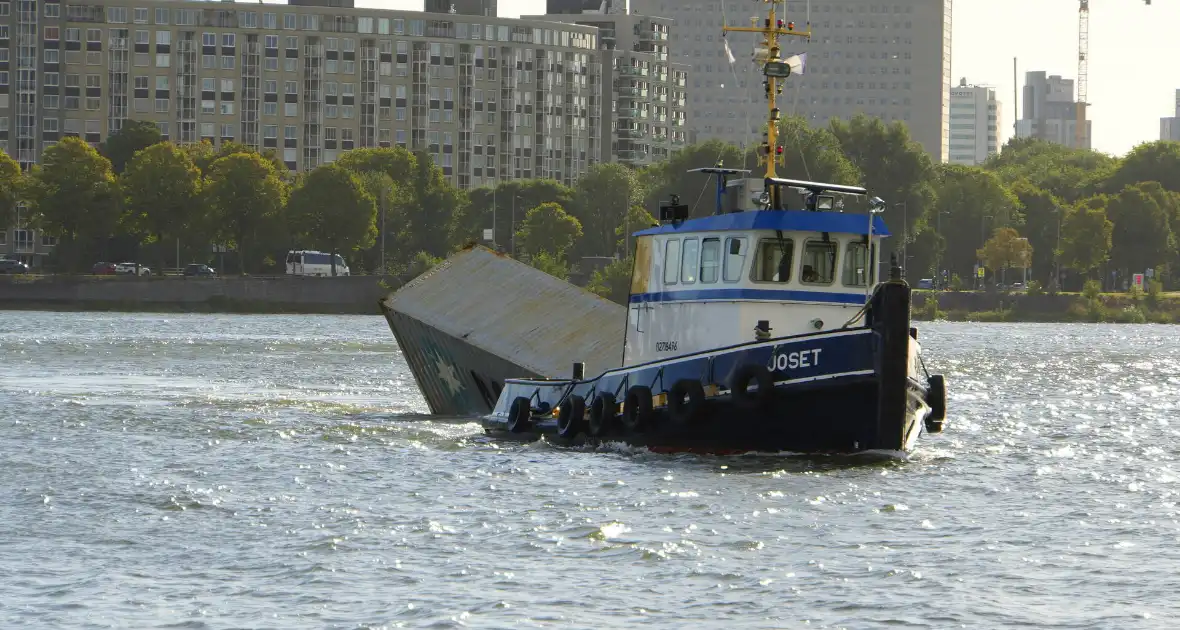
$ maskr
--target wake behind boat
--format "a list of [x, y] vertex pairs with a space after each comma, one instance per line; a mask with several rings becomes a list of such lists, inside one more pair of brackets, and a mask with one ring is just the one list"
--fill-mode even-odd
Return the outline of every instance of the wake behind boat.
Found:
[[715, 215], [688, 220], [688, 208], [675, 198], [660, 208], [660, 225], [635, 234], [634, 262], [621, 367], [587, 377], [579, 363], [569, 379], [507, 378], [491, 413], [483, 417], [484, 429], [492, 435], [533, 439], [545, 434], [562, 444], [617, 440], [658, 450], [796, 452], [910, 451], [922, 429], [940, 433], [947, 412], [944, 377], [926, 374], [916, 328], [910, 326], [910, 289], [893, 260], [886, 281], [878, 278], [881, 241], [889, 235], [880, 215], [886, 204], [872, 197], [866, 214], [843, 213], [844, 197], [867, 198], [865, 188], [780, 178], [776, 175], [777, 83], [790, 75], [793, 59], [780, 60], [777, 36], [810, 34], [784, 28], [772, 5], [764, 27], [728, 29], [761, 32], [765, 37], [765, 77], [770, 109], [766, 143], [761, 147], [767, 170], [762, 179], [739, 178], [749, 171], [719, 168], [695, 169], [717, 179], [718, 201]]

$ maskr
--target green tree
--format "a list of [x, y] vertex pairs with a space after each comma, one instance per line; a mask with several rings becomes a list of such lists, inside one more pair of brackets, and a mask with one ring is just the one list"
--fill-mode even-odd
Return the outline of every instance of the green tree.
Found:
[[[456, 215], [452, 228], [452, 245], [459, 245], [472, 240], [482, 240], [483, 230], [495, 228], [493, 234], [498, 245], [507, 248], [514, 229], [518, 229], [527, 209], [536, 207], [546, 203], [554, 203], [564, 209], [571, 208], [574, 190], [554, 180], [533, 179], [501, 182], [495, 188], [486, 186], [467, 191], [467, 203], [462, 211]], [[512, 225], [514, 217], [517, 225]]]
[[378, 234], [376, 240], [376, 252], [378, 263], [370, 266], [382, 274], [388, 271], [388, 258], [385, 249], [391, 226], [391, 216], [395, 218], [401, 216], [400, 212], [408, 203], [407, 195], [405, 189], [394, 182], [392, 178], [385, 172], [377, 170], [361, 171], [358, 176], [362, 185], [376, 203]]
[[[886, 126], [880, 119], [858, 114], [848, 121], [833, 119], [829, 125], [846, 156], [862, 172], [864, 185], [872, 194], [885, 200], [887, 204], [883, 217], [894, 233], [914, 237], [925, 229], [926, 214], [934, 202], [936, 194], [934, 185], [937, 177], [931, 158], [919, 143], [911, 139], [907, 127], [898, 120]], [[904, 243], [902, 238], [892, 239], [895, 250], [900, 250]]]
[[355, 251], [372, 246], [377, 234], [375, 201], [355, 174], [339, 166], [328, 164], [318, 167], [309, 173], [291, 193], [288, 205], [288, 213], [299, 234], [308, 242], [331, 253], [331, 276], [337, 275], [335, 257], [337, 253]]
[[150, 121], [130, 120], [125, 120], [119, 130], [109, 135], [107, 139], [100, 145], [99, 152], [111, 162], [113, 170], [116, 174], [121, 174], [137, 152], [162, 141], [162, 136], [156, 123]]
[[1107, 214], [1113, 225], [1110, 260], [1113, 267], [1119, 270], [1124, 278], [1134, 273], [1143, 273], [1145, 269], [1157, 267], [1162, 263], [1166, 263], [1175, 253], [1175, 244], [1169, 224], [1168, 210], [1161, 205], [1154, 196], [1139, 183], [1127, 187], [1108, 200]]
[[377, 148], [361, 148], [348, 151], [341, 155], [335, 164], [359, 174], [367, 172], [380, 172], [388, 175], [393, 182], [400, 186], [408, 185], [417, 171], [418, 158], [402, 146]]
[[1006, 271], [1013, 267], [1027, 268], [1031, 260], [1032, 248], [1027, 239], [1020, 237], [1018, 232], [1011, 228], [999, 228], [994, 231], [994, 235], [977, 251], [977, 255], [988, 269]]
[[16, 217], [16, 208], [22, 197], [24, 191], [25, 179], [18, 164], [5, 151], [0, 151], [0, 234], [14, 224]]
[[[864, 175], [843, 151], [840, 139], [830, 128], [814, 128], [801, 116], [787, 116], [780, 119], [778, 127], [778, 144], [783, 147], [783, 165], [778, 167], [778, 176], [837, 184], [857, 185]], [[761, 177], [761, 168], [750, 162], [748, 166], [756, 177]]]
[[1031, 269], [1033, 277], [1042, 283], [1054, 288], [1053, 273], [1056, 269], [1056, 261], [1060, 221], [1062, 221], [1065, 205], [1048, 191], [1037, 187], [1026, 180], [1018, 180], [1011, 189], [1023, 211], [1024, 219], [1023, 231], [1027, 236], [1032, 249]]
[[79, 253], [78, 247], [99, 240], [103, 245], [114, 232], [120, 217], [120, 195], [110, 161], [85, 142], [75, 137], [65, 137], [59, 142], [43, 151], [41, 164], [32, 169], [29, 181], [28, 195], [35, 218], [46, 232], [61, 239], [62, 261], [68, 269], [76, 271]]
[[[207, 233], [207, 217], [201, 215], [202, 208], [200, 172], [187, 154], [172, 143], [162, 142], [141, 150], [128, 162], [120, 180], [125, 198], [127, 213], [126, 222], [134, 229], [148, 235], [153, 242], [162, 243], [191, 233]], [[164, 248], [157, 247], [159, 269], [164, 269]]]
[[1108, 258], [1112, 242], [1113, 224], [1108, 220], [1106, 212], [1107, 198], [1103, 196], [1096, 196], [1079, 203], [1066, 213], [1062, 226], [1062, 250], [1060, 256], [1062, 264], [1084, 274], [1094, 274]]
[[568, 214], [557, 203], [544, 203], [528, 211], [516, 235], [518, 251], [535, 258], [538, 254], [547, 253], [554, 259], [559, 261], [564, 260], [565, 254], [577, 239], [582, 236], [582, 228], [579, 221]]
[[249, 249], [265, 227], [272, 226], [285, 206], [288, 189], [271, 162], [256, 154], [248, 153], [236, 153], [218, 159], [211, 164], [204, 187], [206, 200], [222, 231], [222, 235], [238, 250], [242, 273], [251, 268], [252, 262], [248, 255]]
[[616, 238], [616, 248], [629, 256], [633, 255], [635, 239], [633, 235], [637, 232], [659, 225], [658, 220], [642, 206], [633, 205], [624, 219], [615, 230]]
[[618, 163], [601, 163], [593, 165], [578, 179], [575, 189], [575, 197], [569, 212], [582, 223], [584, 235], [577, 245], [575, 253], [579, 256], [591, 256], [612, 255], [617, 252], [616, 228], [622, 223], [632, 206], [639, 203], [644, 195], [634, 171]]
[[454, 217], [462, 213], [465, 200], [464, 194], [452, 185], [441, 170], [426, 153], [419, 153], [415, 155], [416, 163], [410, 187], [415, 200], [406, 213], [409, 235], [410, 251], [425, 251], [435, 255], [446, 255], [450, 250], [450, 236]]
[[528, 264], [537, 269], [562, 280], [568, 280], [570, 273], [570, 266], [561, 257], [542, 250], [534, 254], [530, 254], [528, 258]]
[[1127, 187], [1142, 182], [1154, 181], [1159, 183], [1163, 188], [1175, 192], [1180, 192], [1180, 142], [1170, 141], [1155, 141], [1138, 145], [1125, 156], [1105, 181], [1102, 191], [1112, 195], [1118, 193]]
[[1118, 165], [1117, 158], [1098, 152], [1071, 148], [1044, 140], [1028, 138], [1013, 138], [1003, 148], [1001, 152], [990, 157], [984, 164], [984, 168], [995, 173], [1005, 182], [1010, 184], [1023, 180], [1067, 203], [1073, 203], [1097, 191]]
[[[930, 229], [940, 230], [941, 242], [934, 245], [944, 251], [942, 267], [963, 277], [971, 277], [976, 260], [975, 253], [984, 246], [988, 227], [1006, 226], [1019, 223], [1018, 211], [1019, 201], [993, 173], [978, 168], [959, 165], [940, 165], [936, 170], [936, 201], [931, 207], [931, 218], [925, 223]], [[892, 233], [897, 234], [900, 230], [893, 228]]]
[[634, 258], [632, 257], [618, 259], [599, 270], [593, 271], [587, 289], [600, 296], [620, 304], [626, 305], [629, 297]]

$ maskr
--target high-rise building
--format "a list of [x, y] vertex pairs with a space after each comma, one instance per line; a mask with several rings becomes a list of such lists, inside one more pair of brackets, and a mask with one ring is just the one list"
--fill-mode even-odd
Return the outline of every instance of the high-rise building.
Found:
[[[782, 112], [805, 116], [814, 126], [826, 125], [831, 118], [848, 118], [860, 112], [889, 122], [904, 121], [913, 136], [936, 160], [944, 161], [949, 153], [948, 118], [950, 87], [951, 0], [812, 0], [809, 15], [807, 0], [787, 0], [784, 19], [803, 32], [810, 21], [812, 42], [796, 37], [780, 37], [784, 55], [807, 53], [803, 76], [789, 78], [780, 101]], [[749, 8], [744, 3], [713, 0], [630, 0], [631, 12], [670, 17], [676, 21], [671, 34], [670, 46], [673, 58], [691, 64], [688, 128], [701, 140], [716, 138], [748, 146], [761, 142], [761, 130], [766, 116], [761, 70], [751, 62], [755, 35], [730, 32], [726, 37], [737, 62], [729, 64], [723, 46], [722, 25], [749, 26]]]
[[[1026, 72], [1026, 80], [1023, 89], [1022, 115], [1016, 125], [1016, 136], [1022, 138], [1036, 138], [1078, 149], [1076, 133], [1077, 125], [1077, 106], [1074, 96], [1074, 81], [1057, 75], [1048, 76], [1045, 71]], [[1091, 148], [1092, 121], [1084, 120], [1081, 148], [1087, 149]]]
[[996, 98], [995, 89], [991, 87], [968, 85], [966, 79], [962, 79], [957, 87], [952, 88], [949, 115], [949, 162], [957, 164], [977, 165], [998, 152], [998, 131], [1000, 123], [1000, 105]]
[[[301, 5], [165, 0], [107, 0], [92, 3], [49, 0], [0, 0], [0, 50], [13, 56], [0, 59], [0, 143], [25, 169], [39, 160], [42, 150], [70, 134], [96, 145], [130, 119], [153, 121], [167, 139], [180, 143], [232, 141], [275, 151], [290, 169], [305, 172], [355, 147], [401, 146], [429, 154], [453, 183], [464, 188], [519, 178], [548, 178], [570, 184], [594, 162], [612, 159], [601, 129], [603, 71], [596, 27], [555, 22], [342, 7], [350, 0], [303, 0]], [[5, 235], [0, 253], [33, 253], [34, 232], [22, 224], [15, 236]]]
[[1175, 91], [1174, 116], [1170, 117], [1164, 117], [1160, 119], [1160, 140], [1180, 141], [1180, 89]]
[[604, 75], [612, 78], [602, 84], [602, 146], [609, 149], [616, 160], [638, 166], [665, 159], [688, 141], [686, 108], [689, 65], [671, 62], [668, 47], [672, 19], [627, 13], [627, 0], [549, 0], [547, 7], [552, 13], [535, 19], [568, 21], [598, 29]]

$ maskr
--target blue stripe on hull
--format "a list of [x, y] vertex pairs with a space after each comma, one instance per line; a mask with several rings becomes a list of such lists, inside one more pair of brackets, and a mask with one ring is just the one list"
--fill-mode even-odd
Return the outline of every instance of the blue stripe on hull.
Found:
[[827, 303], [847, 305], [862, 305], [867, 301], [864, 293], [835, 293], [816, 291], [793, 290], [755, 289], [733, 288], [735, 289], [707, 289], [671, 291], [635, 294], [630, 297], [630, 303], [663, 302], [713, 301], [782, 301]]

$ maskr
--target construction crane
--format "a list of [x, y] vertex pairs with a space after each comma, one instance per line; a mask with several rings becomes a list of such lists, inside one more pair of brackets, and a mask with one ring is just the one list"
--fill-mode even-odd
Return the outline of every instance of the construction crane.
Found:
[[[1089, 0], [1079, 0], [1078, 43], [1078, 65], [1076, 115], [1075, 130], [1075, 148], [1082, 149], [1086, 136], [1085, 132], [1086, 112], [1088, 92], [1089, 12]], [[1145, 5], [1151, 6], [1151, 0], [1144, 0]]]

